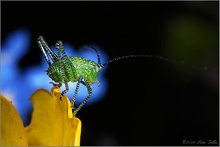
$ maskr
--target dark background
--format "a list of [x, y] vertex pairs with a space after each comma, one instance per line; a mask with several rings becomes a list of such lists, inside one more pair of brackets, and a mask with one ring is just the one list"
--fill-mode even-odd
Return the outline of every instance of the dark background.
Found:
[[[76, 48], [86, 44], [94, 43], [99, 45], [108, 55], [110, 59], [120, 56], [130, 54], [149, 54], [165, 56], [171, 58], [186, 61], [201, 66], [205, 64], [218, 71], [218, 59], [219, 7], [218, 2], [1, 2], [1, 27], [2, 43], [8, 33], [20, 27], [26, 27], [32, 32], [31, 47], [28, 53], [19, 63], [21, 70], [40, 63], [40, 58], [42, 55], [36, 43], [38, 36], [42, 35], [46, 38], [47, 42], [54, 43], [59, 40], [65, 41], [73, 44]], [[192, 68], [188, 66], [177, 65], [169, 62], [147, 58], [143, 59], [138, 58], [134, 59], [123, 60], [110, 64], [108, 70], [105, 75], [109, 82], [109, 87], [105, 98], [101, 101], [93, 105], [81, 109], [78, 115], [82, 122], [82, 130], [81, 145], [188, 145], [183, 143], [183, 140], [196, 141], [202, 140], [208, 142], [208, 140], [216, 140], [218, 143], [219, 135], [219, 79], [218, 72], [212, 71], [210, 72]], [[194, 44], [190, 47], [184, 44], [179, 44], [178, 40], [171, 40], [176, 38], [175, 33], [176, 27], [171, 25], [175, 20], [180, 19], [198, 22], [204, 22], [204, 29], [199, 30], [198, 33], [203, 31], [212, 32], [210, 36], [199, 35], [202, 39], [196, 44], [195, 37], [190, 38], [179, 33], [180, 37], [187, 39], [189, 43]], [[203, 40], [213, 40], [214, 37], [217, 41], [211, 43], [206, 46]], [[185, 32], [190, 28], [185, 27], [184, 29], [180, 27], [179, 30]]]

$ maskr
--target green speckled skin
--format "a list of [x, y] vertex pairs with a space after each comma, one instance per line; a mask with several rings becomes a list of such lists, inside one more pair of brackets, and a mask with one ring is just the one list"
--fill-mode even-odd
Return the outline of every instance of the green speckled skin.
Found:
[[87, 60], [83, 58], [79, 57], [71, 56], [73, 57], [66, 58], [62, 58], [61, 60], [62, 64], [58, 61], [57, 61], [50, 65], [50, 66], [47, 71], [48, 76], [53, 80], [56, 82], [60, 83], [64, 83], [64, 78], [61, 71], [62, 71], [61, 66], [64, 65], [64, 70], [68, 83], [69, 81], [73, 82], [77, 82], [81, 75], [83, 77], [84, 81], [86, 81], [91, 84], [95, 83], [97, 80], [98, 74], [102, 67], [100, 66], [96, 63], [90, 60]]

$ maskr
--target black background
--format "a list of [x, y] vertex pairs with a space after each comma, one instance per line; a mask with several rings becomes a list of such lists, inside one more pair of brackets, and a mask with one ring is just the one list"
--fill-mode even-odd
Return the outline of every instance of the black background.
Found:
[[[218, 140], [219, 136], [219, 124], [218, 73], [210, 73], [216, 77], [215, 81], [217, 86], [205, 83], [203, 79], [207, 76], [206, 72], [201, 71], [188, 81], [184, 74], [179, 74], [173, 67], [173, 63], [150, 59], [131, 59], [113, 63], [109, 67], [105, 75], [109, 82], [109, 87], [105, 98], [101, 101], [91, 106], [83, 107], [78, 114], [78, 118], [82, 120], [82, 136], [81, 145], [183, 145], [183, 140]], [[48, 43], [54, 43], [59, 40], [69, 42], [77, 48], [83, 45], [93, 43], [97, 44], [107, 52], [110, 59], [120, 56], [130, 54], [146, 54], [163, 55], [165, 35], [164, 30], [166, 21], [170, 19], [173, 15], [185, 13], [196, 15], [213, 23], [218, 29], [218, 2], [191, 2], [195, 4], [191, 7], [186, 7], [190, 2], [57, 2], [1, 2], [1, 27], [2, 43], [8, 33], [20, 27], [25, 27], [29, 28], [32, 34], [31, 48], [26, 56], [19, 63], [22, 70], [39, 63], [42, 55], [36, 43], [38, 36], [42, 34]], [[214, 10], [214, 13], [210, 13], [199, 8], [200, 6]], [[179, 65], [182, 68], [190, 72], [190, 68]]]

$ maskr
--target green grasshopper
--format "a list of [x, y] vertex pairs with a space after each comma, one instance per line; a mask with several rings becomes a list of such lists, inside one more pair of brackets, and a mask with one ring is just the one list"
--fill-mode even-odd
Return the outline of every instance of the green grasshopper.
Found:
[[[51, 83], [55, 86], [61, 87], [64, 82], [65, 86], [65, 90], [61, 92], [60, 100], [62, 100], [62, 96], [66, 94], [67, 93], [69, 89], [68, 82], [77, 82], [76, 87], [73, 98], [72, 97], [71, 104], [73, 109], [74, 117], [81, 108], [89, 99], [91, 97], [92, 93], [91, 85], [95, 83], [96, 82], [100, 84], [98, 80], [97, 80], [100, 70], [106, 66], [108, 64], [115, 61], [128, 58], [144, 57], [151, 58], [156, 58], [161, 60], [165, 60], [171, 62], [179, 64], [184, 64], [186, 63], [182, 61], [178, 61], [159, 56], [151, 55], [130, 55], [118, 57], [101, 64], [100, 57], [98, 50], [92, 47], [90, 48], [92, 49], [96, 52], [98, 60], [98, 64], [93, 61], [84, 59], [84, 58], [75, 56], [67, 57], [66, 53], [65, 53], [63, 45], [61, 41], [59, 41], [55, 44], [57, 53], [57, 55], [50, 49], [47, 43], [44, 39], [43, 36], [40, 36], [37, 42], [41, 50], [44, 55], [49, 67], [47, 71], [47, 75], [56, 83], [50, 82]], [[80, 84], [82, 84], [86, 87], [88, 91], [88, 95], [83, 101], [76, 109], [74, 106], [75, 100], [77, 95]], [[51, 63], [46, 53], [46, 50], [49, 55], [53, 62], [54, 63]]]

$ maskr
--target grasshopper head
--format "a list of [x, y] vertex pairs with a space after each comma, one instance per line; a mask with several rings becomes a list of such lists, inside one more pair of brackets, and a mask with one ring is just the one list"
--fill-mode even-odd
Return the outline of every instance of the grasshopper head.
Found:
[[102, 68], [100, 65], [96, 64], [96, 66], [95, 64], [87, 77], [88, 82], [92, 84], [96, 82], [100, 71]]

